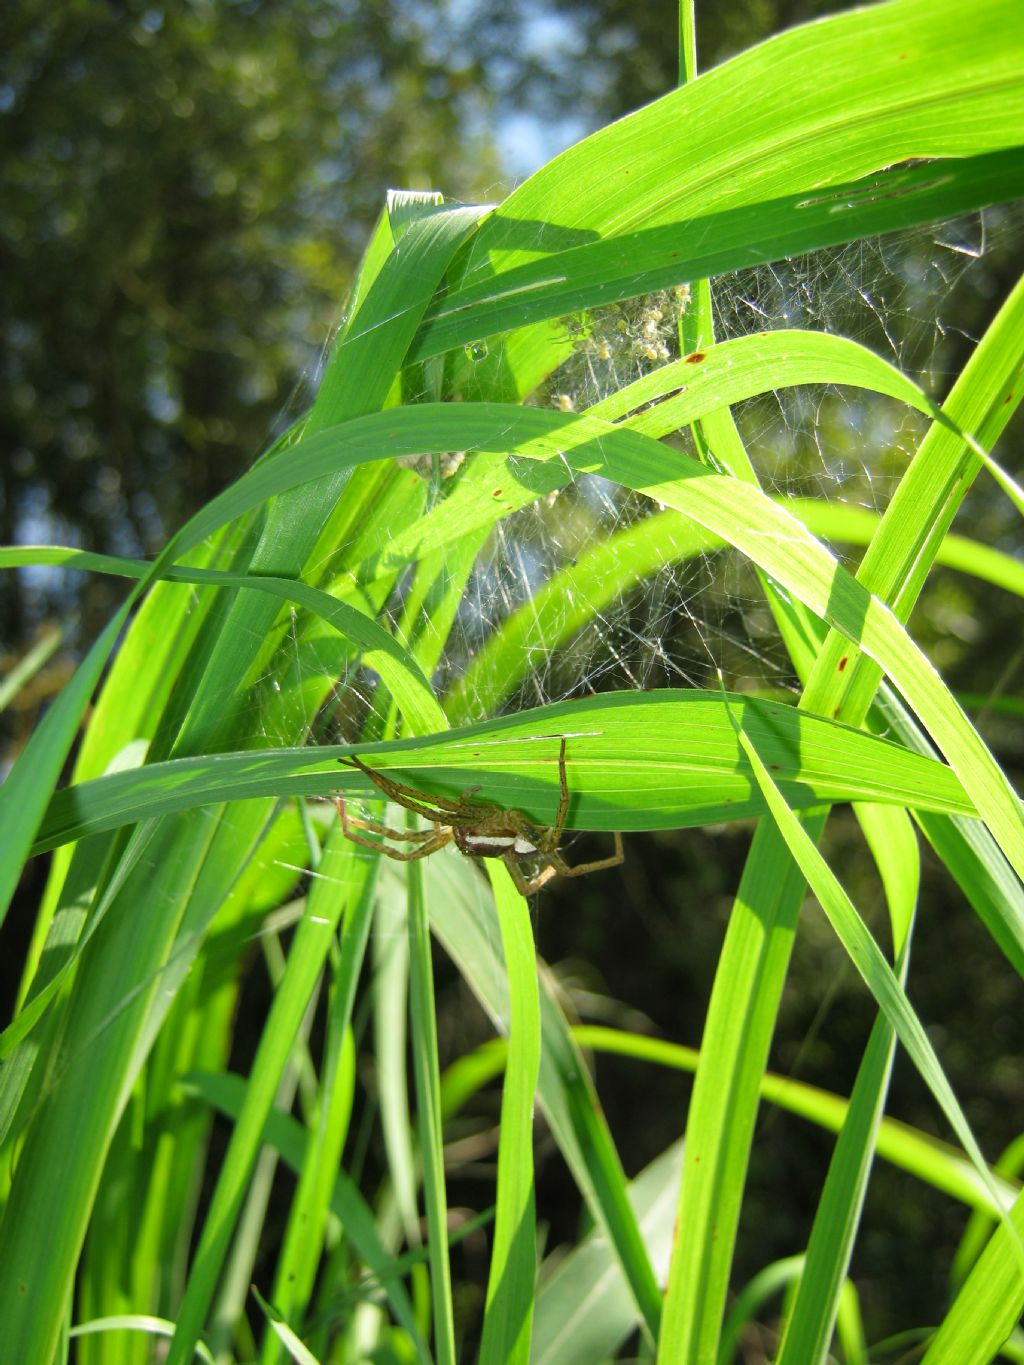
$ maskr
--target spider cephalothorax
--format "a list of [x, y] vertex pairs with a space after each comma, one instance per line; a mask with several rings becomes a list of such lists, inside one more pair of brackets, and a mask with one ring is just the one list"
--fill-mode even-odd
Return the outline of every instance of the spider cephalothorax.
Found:
[[[531, 895], [556, 876], [577, 877], [622, 863], [624, 856], [620, 833], [614, 832], [615, 853], [607, 858], [571, 867], [563, 860], [558, 848], [569, 806], [569, 792], [566, 771], [566, 740], [561, 738], [559, 756], [560, 799], [554, 824], [548, 827], [533, 826], [519, 810], [501, 808], [473, 799], [475, 787], [456, 799], [426, 795], [375, 770], [355, 756], [338, 760], [359, 769], [391, 800], [423, 817], [432, 826], [426, 830], [397, 830], [375, 821], [349, 815], [343, 797], [335, 798], [344, 833], [352, 841], [401, 862], [424, 858], [453, 842], [466, 857], [502, 859], [521, 895]], [[397, 850], [386, 843], [369, 839], [357, 831], [364, 831], [415, 847]], [[523, 863], [540, 865], [531, 877], [524, 875]]]

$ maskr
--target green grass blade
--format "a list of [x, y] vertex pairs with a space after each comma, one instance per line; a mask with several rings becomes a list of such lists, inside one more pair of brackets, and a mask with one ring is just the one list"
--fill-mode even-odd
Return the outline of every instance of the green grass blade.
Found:
[[422, 1164], [434, 1324], [435, 1356], [440, 1365], [453, 1365], [456, 1359], [451, 1274], [447, 1236], [447, 1198], [445, 1184], [435, 1003], [427, 895], [424, 889], [424, 867], [415, 861], [406, 868], [409, 891], [410, 988], [409, 1011], [417, 1102], [420, 1155]]
[[360, 306], [351, 315], [336, 344], [305, 428], [307, 433], [326, 428], [340, 421], [384, 407], [396, 373], [407, 353], [413, 334], [455, 252], [486, 210], [476, 206], [451, 208], [420, 205], [414, 217], [404, 226], [394, 250], [370, 282]]
[[503, 1091], [498, 1164], [496, 1218], [480, 1357], [482, 1365], [524, 1365], [529, 1361], [537, 1259], [533, 1175], [533, 1114], [541, 1046], [541, 1026], [532, 925], [526, 901], [515, 889], [504, 867], [492, 865], [489, 869], [501, 931], [503, 954], [507, 970], [510, 1018], [508, 1054]]
[[[541, 1012], [542, 1048], [537, 1094], [551, 1129], [594, 1218], [605, 1231], [633, 1299], [635, 1319], [646, 1321], [654, 1335], [660, 1310], [660, 1293], [629, 1198], [624, 1172], [579, 1049], [573, 1041], [561, 1008], [542, 978]], [[427, 875], [438, 884], [430, 902], [433, 928], [490, 1017], [506, 1033], [509, 1026], [507, 981], [492, 904], [482, 895], [479, 880], [463, 859], [433, 859]]]
[[355, 752], [378, 771], [396, 773], [422, 789], [454, 797], [474, 785], [485, 799], [501, 807], [519, 809], [542, 824], [553, 819], [557, 799], [551, 742], [568, 735], [575, 797], [571, 826], [599, 830], [687, 827], [760, 814], [765, 806], [728, 717], [728, 706], [738, 707], [791, 802], [801, 808], [827, 801], [867, 800], [973, 817], [975, 809], [953, 771], [937, 761], [879, 737], [778, 702], [696, 689], [664, 689], [647, 693], [621, 692], [554, 704], [437, 735], [349, 746], [252, 751], [187, 758], [109, 775], [56, 794], [35, 851], [170, 811], [260, 796], [354, 794], [376, 795], [366, 776], [339, 760]]
[[1008, 1232], [1005, 1223], [996, 1230], [958, 1295], [923, 1357], [923, 1365], [983, 1365], [993, 1359], [1014, 1330], [1024, 1309], [1024, 1274], [1016, 1249], [1024, 1235], [1024, 1195], [1020, 1195], [1011, 1210], [1012, 1232]]
[[65, 635], [60, 628], [49, 628], [0, 681], [0, 713], [4, 710], [14, 698], [41, 670], [60, 646]]
[[[846, 1115], [816, 1212], [799, 1284], [789, 1309], [777, 1365], [817, 1365], [826, 1359], [849, 1270], [849, 1266], [874, 1157], [895, 1054], [895, 1034], [887, 1019], [877, 1018], [860, 1065]], [[887, 890], [899, 968], [899, 983], [905, 987], [908, 938], [916, 903], [919, 878], [919, 856], [913, 828], [903, 812], [862, 807], [857, 810], [879, 864]]]
[[[335, 1171], [335, 1184], [331, 1198], [332, 1211], [344, 1227], [346, 1238], [384, 1291], [396, 1320], [405, 1330], [415, 1347], [417, 1359], [425, 1365], [430, 1365], [430, 1355], [416, 1327], [413, 1311], [394, 1259], [380, 1240], [373, 1212], [350, 1177], [343, 1170]], [[220, 1112], [237, 1121], [245, 1101], [247, 1086], [243, 1078], [232, 1075], [213, 1075], [196, 1073], [186, 1079], [187, 1087]], [[275, 1109], [268, 1117], [263, 1140], [277, 1151], [284, 1163], [297, 1174], [302, 1170], [308, 1136], [298, 1121]]]
[[131, 607], [126, 602], [95, 642], [69, 682], [31, 737], [0, 789], [0, 826], [4, 831], [4, 844], [0, 861], [0, 925], [4, 920], [25, 860], [51, 794], [55, 788], [83, 714]]
[[[938, 817], [916, 810], [914, 818], [951, 875], [964, 892], [969, 904], [1020, 975], [1024, 977], [1024, 889], [985, 827], [976, 821]], [[933, 752], [931, 745], [895, 695], [883, 684], [879, 692], [878, 722], [895, 738], [917, 752]]]
[[924, 166], [884, 171], [842, 185], [830, 180], [827, 188], [802, 189], [741, 207], [709, 211], [662, 226], [641, 228], [540, 257], [533, 263], [507, 269], [495, 278], [452, 292], [427, 318], [410, 356], [420, 361], [516, 328], [517, 355], [501, 357], [515, 373], [517, 393], [528, 392], [565, 357], [566, 349], [524, 330], [524, 323], [548, 320], [713, 276], [973, 212], [1019, 198], [1024, 190], [1024, 154], [1017, 147]]
[[[275, 1277], [272, 1302], [288, 1318], [305, 1313], [312, 1294], [326, 1230], [330, 1201], [349, 1125], [354, 1094], [355, 1058], [350, 1023], [357, 979], [365, 948], [357, 933], [345, 933], [329, 1001], [323, 1065], [315, 1123], [311, 1124], [298, 1185], [289, 1215]], [[316, 886], [322, 881], [330, 882], [345, 867], [346, 855], [340, 826], [335, 826], [316, 871]], [[273, 1362], [280, 1357], [267, 1337], [264, 1347], [263, 1362]], [[310, 913], [320, 913], [316, 903], [321, 898], [310, 896]], [[361, 927], [353, 916], [353, 931]]]
[[774, 1262], [760, 1270], [738, 1293], [723, 1326], [721, 1342], [717, 1358], [720, 1365], [726, 1365], [734, 1360], [745, 1327], [753, 1319], [764, 1304], [796, 1281], [803, 1271], [804, 1256], [792, 1256]]
[[[876, 1143], [879, 1156], [976, 1210], [989, 1214], [996, 1212], [986, 1186], [980, 1182], [972, 1166], [958, 1149], [890, 1118], [883, 1118]], [[689, 1072], [696, 1071], [700, 1055], [698, 1050], [603, 1026], [578, 1026], [571, 1031], [581, 1046], [600, 1052], [608, 1052]], [[842, 1130], [848, 1112], [849, 1100], [802, 1082], [766, 1071], [761, 1078], [760, 1093], [767, 1102], [838, 1134]], [[1019, 1185], [992, 1172], [1004, 1204], [1012, 1201], [1019, 1192]]]
[[394, 1197], [409, 1246], [419, 1245], [418, 1175], [414, 1147], [414, 1127], [410, 1114], [407, 1067], [408, 1053], [407, 1017], [409, 988], [409, 954], [408, 889], [398, 879], [386, 878], [381, 883], [376, 910], [373, 944], [374, 991], [373, 996], [374, 1043], [382, 1133]]
[[709, 345], [707, 349], [664, 364], [588, 409], [589, 415], [614, 422], [628, 417], [631, 428], [659, 438], [711, 412], [761, 393], [802, 384], [845, 385], [895, 398], [933, 418], [940, 409], [915, 382], [877, 355], [849, 338], [799, 329], [782, 329]]
[[[775, 820], [801, 870], [853, 962], [930, 1090], [989, 1191], [995, 1204], [1001, 1208], [998, 1190], [926, 1033], [903, 990], [866, 926], [805, 830], [774, 783], [753, 744], [740, 729], [740, 737]], [[1016, 1245], [1021, 1265], [1024, 1269], [1024, 1245], [1017, 1238]]]
[[276, 1309], [265, 1300], [254, 1286], [253, 1294], [264, 1313], [275, 1339], [286, 1349], [290, 1357], [299, 1365], [320, 1365], [318, 1359], [305, 1345]]
[[[149, 1314], [124, 1314], [109, 1316], [78, 1324], [71, 1329], [69, 1335], [73, 1339], [80, 1339], [95, 1335], [116, 1332], [141, 1332], [150, 1336], [171, 1338], [174, 1331], [174, 1323]], [[202, 1343], [198, 1343], [195, 1352], [196, 1357], [207, 1365], [214, 1365], [214, 1357]]]
[[[331, 945], [336, 928], [347, 905], [353, 906], [352, 924], [347, 931], [357, 933], [362, 916], [367, 915], [372, 892], [365, 865], [353, 857], [351, 847], [344, 848], [345, 860], [332, 884], [315, 882], [306, 916], [302, 920], [290, 951], [285, 976], [277, 990], [253, 1065], [243, 1107], [229, 1143], [178, 1316], [176, 1333], [167, 1359], [173, 1365], [187, 1361], [200, 1332], [215, 1289], [232, 1232], [258, 1152], [276, 1090], [301, 1021]], [[311, 907], [317, 891], [326, 887], [316, 914]]]
[[[564, 1257], [544, 1280], [538, 1293], [531, 1360], [534, 1365], [591, 1365], [596, 1360], [612, 1359], [637, 1326], [637, 1309], [619, 1265], [603, 1233], [595, 1229]], [[662, 1273], [666, 1267], [671, 1244], [675, 1197], [681, 1159], [681, 1144], [676, 1144], [651, 1162], [627, 1187], [627, 1195], [645, 1245]]]

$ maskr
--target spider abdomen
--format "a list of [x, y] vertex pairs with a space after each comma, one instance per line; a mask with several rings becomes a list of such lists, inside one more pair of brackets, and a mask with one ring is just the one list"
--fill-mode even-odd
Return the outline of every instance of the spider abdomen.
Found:
[[484, 858], [501, 858], [510, 853], [520, 857], [528, 857], [539, 853], [535, 843], [521, 833], [512, 829], [492, 831], [454, 826], [453, 831], [454, 841], [459, 850], [466, 855]]

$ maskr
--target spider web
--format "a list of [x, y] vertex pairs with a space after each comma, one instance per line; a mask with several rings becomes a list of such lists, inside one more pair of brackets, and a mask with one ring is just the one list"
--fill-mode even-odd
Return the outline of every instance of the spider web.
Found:
[[[644, 496], [587, 475], [497, 523], [476, 558], [432, 679], [441, 700], [455, 688], [463, 689], [457, 720], [465, 721], [603, 691], [677, 687], [718, 688], [720, 673], [731, 690], [791, 694], [798, 685], [752, 565], [735, 551], [686, 549], [669, 518], [652, 567], [639, 581], [626, 564], [617, 582], [616, 546], [631, 530], [664, 511]], [[929, 393], [941, 400], [1012, 283], [1023, 212], [1014, 206], [744, 271], [712, 282], [716, 341], [782, 328], [802, 328], [844, 335], [868, 347], [913, 377]], [[764, 490], [773, 496], [811, 498], [882, 512], [928, 424], [920, 414], [891, 399], [853, 389], [816, 385], [774, 390], [734, 406], [732, 412]], [[679, 355], [678, 318], [689, 303], [685, 286], [562, 319], [570, 356], [527, 401], [537, 406], [579, 412]], [[352, 661], [339, 663], [337, 636], [297, 615], [273, 664], [249, 692], [257, 730], [264, 701], [278, 716], [265, 731], [273, 743], [283, 696], [309, 729], [311, 743], [355, 742], [394, 724], [375, 675]], [[1003, 495], [984, 480], [972, 493], [961, 522], [980, 529], [986, 542], [1015, 551], [1020, 547], [1019, 521]], [[474, 693], [479, 656], [517, 613], [528, 621], [514, 681], [496, 691], [484, 672]], [[457, 456], [432, 469], [427, 459], [416, 466], [432, 500], [445, 496], [461, 465]], [[410, 569], [377, 606], [385, 622], [398, 631], [416, 570]], [[604, 547], [606, 567], [599, 591], [587, 565], [597, 547]], [[958, 616], [969, 622], [978, 594], [960, 584]], [[692, 456], [697, 452], [686, 429], [667, 439]], [[833, 546], [848, 567], [856, 567], [858, 548]], [[977, 629], [962, 624], [964, 652], [977, 638]], [[546, 594], [542, 620], [535, 609], [540, 594]], [[487, 347], [469, 348], [483, 362]], [[425, 390], [406, 401], [437, 397]]]
[[[753, 570], [740, 555], [727, 551], [679, 555], [667, 536], [662, 563], [640, 583], [631, 582], [587, 610], [586, 554], [659, 510], [650, 500], [589, 475], [497, 524], [478, 558], [435, 680], [442, 694], [462, 677], [478, 654], [514, 614], [525, 611], [555, 575], [564, 588], [564, 613], [526, 636], [523, 678], [500, 704], [512, 710], [603, 690], [680, 686], [716, 687], [720, 669], [731, 687], [761, 691], [793, 688], [796, 683]], [[943, 397], [1005, 289], [1000, 285], [1021, 215], [1004, 209], [893, 237], [877, 239], [732, 275], [714, 282], [715, 339], [723, 340], [772, 329], [797, 327], [843, 334], [874, 350], [909, 374], [931, 395]], [[848, 389], [806, 386], [770, 392], [735, 406], [734, 415], [763, 486], [771, 495], [831, 500], [882, 512], [926, 427], [925, 418], [893, 400]], [[684, 288], [634, 300], [563, 321], [573, 354], [530, 401], [564, 411], [581, 411], [679, 354], [678, 318], [688, 292]], [[1007, 536], [1015, 535], [1015, 520], [1006, 506], [997, 518]], [[489, 693], [467, 712], [474, 719], [493, 709]], [[682, 449], [695, 453], [689, 432], [674, 438]], [[993, 497], [982, 496], [987, 519], [994, 515]], [[582, 610], [586, 623], [569, 628]]]

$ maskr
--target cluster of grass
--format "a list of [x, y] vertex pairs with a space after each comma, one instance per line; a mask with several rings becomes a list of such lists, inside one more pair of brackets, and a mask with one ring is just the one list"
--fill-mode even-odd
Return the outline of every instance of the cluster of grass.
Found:
[[[495, 209], [446, 207], [437, 196], [392, 194], [367, 251], [312, 410], [147, 564], [49, 546], [3, 550], [0, 565], [57, 564], [134, 579], [124, 603], [35, 733], [1, 791], [3, 906], [30, 855], [55, 850], [14, 1017], [2, 1035], [0, 1301], [4, 1360], [148, 1361], [154, 1333], [171, 1337], [166, 1359], [273, 1360], [602, 1361], [635, 1340], [643, 1358], [667, 1362], [727, 1361], [745, 1321], [788, 1285], [778, 1361], [825, 1361], [836, 1333], [847, 1361], [868, 1360], [848, 1268], [876, 1152], [974, 1208], [948, 1316], [920, 1345], [927, 1364], [991, 1360], [1012, 1335], [1024, 1298], [1024, 1206], [1014, 1180], [988, 1166], [903, 987], [918, 887], [918, 836], [922, 832], [1014, 967], [1024, 967], [1024, 819], [1005, 773], [904, 625], [974, 477], [987, 469], [1019, 504], [1021, 492], [987, 455], [1023, 392], [1024, 285], [1012, 292], [940, 408], [901, 372], [847, 338], [791, 330], [714, 345], [706, 279], [718, 273], [974, 210], [1024, 194], [1024, 49], [1016, 0], [979, 0], [968, 23], [952, 0], [898, 0], [791, 32], [744, 54], [562, 154]], [[729, 923], [698, 1055], [620, 1033], [573, 1031], [536, 963], [529, 909], [499, 861], [480, 867], [454, 853], [398, 866], [345, 838], [326, 795], [380, 796], [349, 754], [423, 793], [517, 810], [539, 830], [556, 819], [560, 743], [566, 739], [571, 828], [630, 832], [761, 816]], [[500, 716], [522, 673], [526, 630], [579, 629], [579, 612], [555, 610], [557, 579], [489, 641], [472, 677], [438, 698], [432, 685], [475, 560], [498, 522], [583, 473], [600, 475], [662, 508], [593, 552], [591, 602], [650, 571], [665, 537], [692, 536], [693, 553], [726, 543], [751, 560], [804, 692], [795, 707], [720, 690], [616, 693]], [[764, 494], [729, 407], [754, 394], [805, 383], [852, 385], [912, 404], [930, 423], [853, 576], [811, 532], [842, 537], [840, 509], [786, 506]], [[800, 908], [809, 885], [880, 1008], [849, 1101], [774, 1079], [766, 1063]], [[726, 1310], [755, 1116], [763, 1097], [839, 1133], [805, 1256], [766, 1269]], [[562, 318], [689, 283], [678, 354], [581, 414], [529, 404], [575, 344]], [[455, 1311], [451, 1247], [480, 1226], [448, 1217], [444, 1128], [472, 1092], [501, 1072], [502, 1102], [485, 1303], [468, 1327]], [[696, 1071], [684, 1139], [629, 1182], [587, 1070], [584, 1045]], [[852, 801], [886, 891], [896, 961], [889, 963], [816, 846], [831, 804]], [[555, 1267], [540, 1268], [532, 1161], [536, 1105], [577, 1184], [593, 1227]], [[432, 934], [506, 1038], [440, 1074], [432, 972]], [[946, 1148], [882, 1117], [895, 1047], [905, 1047], [963, 1149]], [[351, 1153], [359, 1050], [373, 1050], [389, 1180], [361, 1189]], [[246, 1077], [228, 1071], [239, 988], [257, 937], [276, 989]], [[337, 709], [364, 728], [356, 746], [307, 742]], [[1020, 567], [990, 554], [982, 569], [1019, 594]], [[373, 927], [373, 1040], [360, 1007]], [[661, 439], [691, 427], [700, 460]], [[230, 1123], [223, 1151], [209, 1142], [215, 1115]], [[78, 739], [71, 783], [56, 786]], [[400, 457], [430, 457], [428, 478]], [[443, 479], [442, 459], [467, 456]]]

